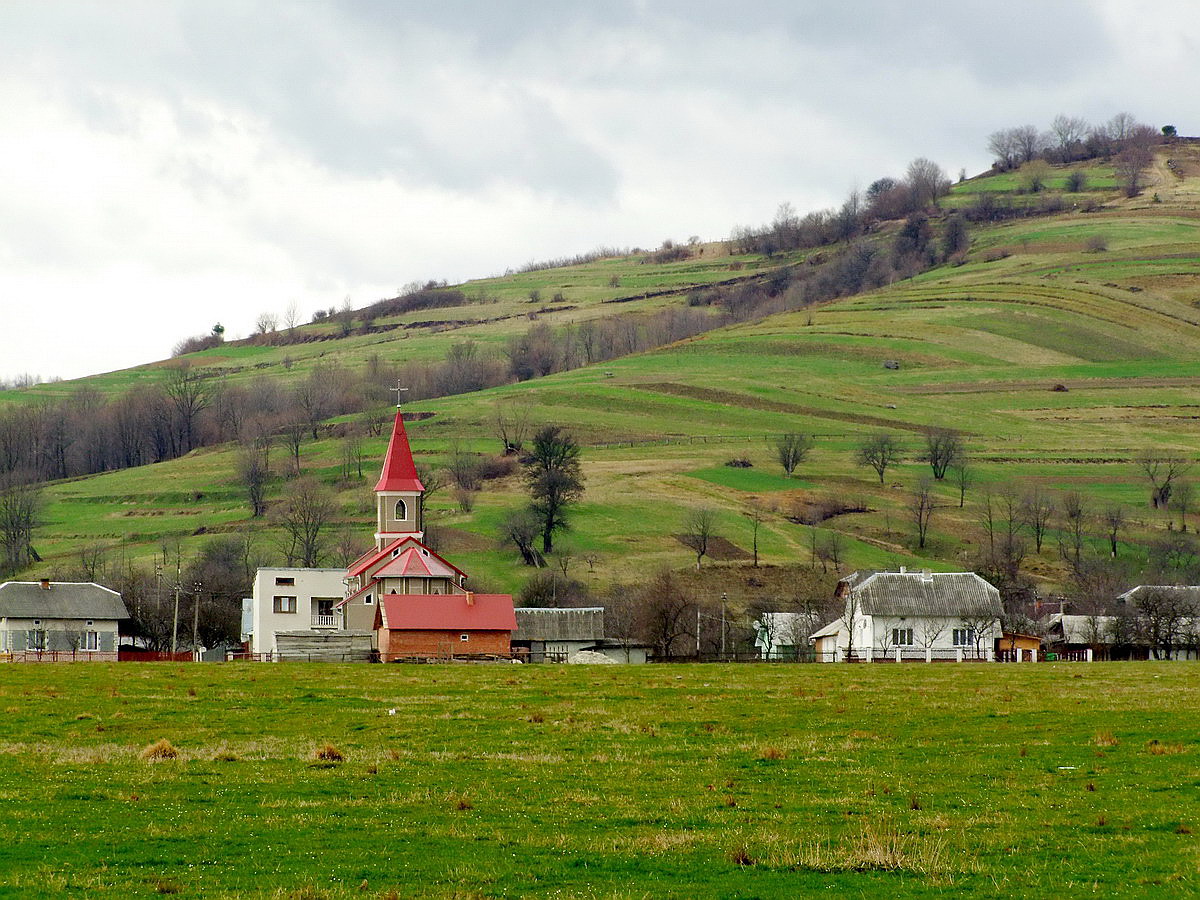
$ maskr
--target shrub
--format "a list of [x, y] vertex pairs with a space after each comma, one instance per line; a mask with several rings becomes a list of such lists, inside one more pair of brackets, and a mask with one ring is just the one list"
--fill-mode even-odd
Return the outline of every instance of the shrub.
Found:
[[1084, 249], [1088, 252], [1102, 252], [1107, 251], [1108, 245], [1106, 237], [1100, 234], [1096, 234], [1087, 238]]
[[345, 756], [340, 750], [330, 743], [327, 743], [316, 749], [313, 754], [313, 759], [320, 762], [324, 762], [339, 763], [345, 761]]
[[140, 754], [140, 758], [147, 761], [170, 760], [176, 759], [179, 755], [178, 751], [169, 741], [164, 738], [144, 748]]
[[726, 467], [739, 468], [749, 468], [753, 467], [753, 463], [745, 456], [743, 456], [732, 458], [723, 463]]
[[1068, 192], [1075, 193], [1083, 191], [1086, 187], [1087, 181], [1085, 173], [1080, 170], [1073, 170], [1067, 175], [1066, 182], [1066, 188]]

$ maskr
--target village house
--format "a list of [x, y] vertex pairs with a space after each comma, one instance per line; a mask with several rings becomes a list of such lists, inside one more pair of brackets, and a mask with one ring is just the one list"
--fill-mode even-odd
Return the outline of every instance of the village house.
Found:
[[281, 567], [257, 569], [254, 581], [252, 598], [248, 601], [252, 610], [249, 636], [251, 653], [261, 655], [294, 652], [314, 645], [312, 638], [345, 630], [338, 605], [345, 597], [345, 570], [338, 568], [311, 568]]
[[818, 661], [833, 662], [849, 658], [866, 661], [878, 659], [900, 660], [993, 659], [996, 641], [1002, 635], [1000, 623], [1002, 607], [998, 589], [974, 573], [933, 573], [928, 570], [910, 572], [902, 567], [899, 572], [856, 572], [839, 581], [835, 596], [845, 604], [843, 615], [811, 635]]
[[118, 657], [119, 625], [129, 615], [120, 594], [96, 583], [56, 582], [44, 579], [39, 582], [6, 582], [0, 585], [0, 654], [12, 660], [54, 660], [73, 659], [99, 661], [116, 661]]

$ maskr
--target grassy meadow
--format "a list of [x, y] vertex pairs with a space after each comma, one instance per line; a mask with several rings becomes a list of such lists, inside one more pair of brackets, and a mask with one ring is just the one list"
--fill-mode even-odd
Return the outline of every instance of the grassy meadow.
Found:
[[0, 791], [4, 812], [0, 896], [15, 898], [197, 896], [320, 900], [356, 897], [785, 897], [832, 891], [850, 896], [1181, 895], [1200, 891], [1200, 750], [1189, 711], [1200, 705], [1200, 685], [1189, 663], [1045, 664], [1031, 665], [833, 665], [589, 667], [93, 664], [9, 665], [0, 670]]

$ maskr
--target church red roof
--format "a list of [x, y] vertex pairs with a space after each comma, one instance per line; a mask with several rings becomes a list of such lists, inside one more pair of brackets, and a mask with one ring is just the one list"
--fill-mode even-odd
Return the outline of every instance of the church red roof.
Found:
[[377, 579], [385, 577], [445, 577], [453, 579], [464, 573], [424, 546], [415, 543], [402, 550], [400, 554], [375, 572], [373, 577]]
[[385, 491], [424, 491], [424, 487], [418, 477], [403, 422], [402, 412], [398, 409], [396, 413], [393, 429], [380, 478], [374, 489], [376, 492]]
[[407, 595], [389, 594], [381, 596], [379, 609], [384, 627], [391, 630], [514, 631], [517, 628], [511, 595], [473, 594]]

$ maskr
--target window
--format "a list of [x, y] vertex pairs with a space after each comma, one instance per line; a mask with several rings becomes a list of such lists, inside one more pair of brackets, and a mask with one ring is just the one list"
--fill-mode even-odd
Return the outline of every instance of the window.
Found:
[[364, 601], [364, 605], [373, 605], [373, 599], [372, 594], [368, 593], [365, 597]]
[[90, 628], [94, 626], [94, 621], [92, 620], [88, 620], [86, 621], [86, 625], [89, 629]]
[[896, 646], [900, 647], [907, 646], [914, 646], [913, 628], [896, 628], [892, 630], [892, 643]]
[[396, 501], [395, 508], [395, 519], [398, 521], [404, 521], [408, 519], [406, 502], [402, 499], [401, 499]]
[[469, 642], [469, 633], [461, 633], [460, 636], [460, 642]]
[[275, 596], [273, 599], [273, 612], [281, 614], [293, 614], [297, 612], [297, 598], [294, 596]]
[[278, 586], [294, 586], [295, 582], [294, 577], [275, 577], [275, 584]]
[[32, 629], [27, 632], [27, 648], [31, 650], [44, 651], [46, 648], [47, 632], [43, 629]]
[[965, 628], [953, 629], [953, 643], [955, 647], [966, 646], [974, 646], [976, 635], [975, 629]]
[[85, 635], [85, 640], [83, 649], [90, 651], [94, 651], [98, 650], [98, 632], [94, 631], [87, 631]]

